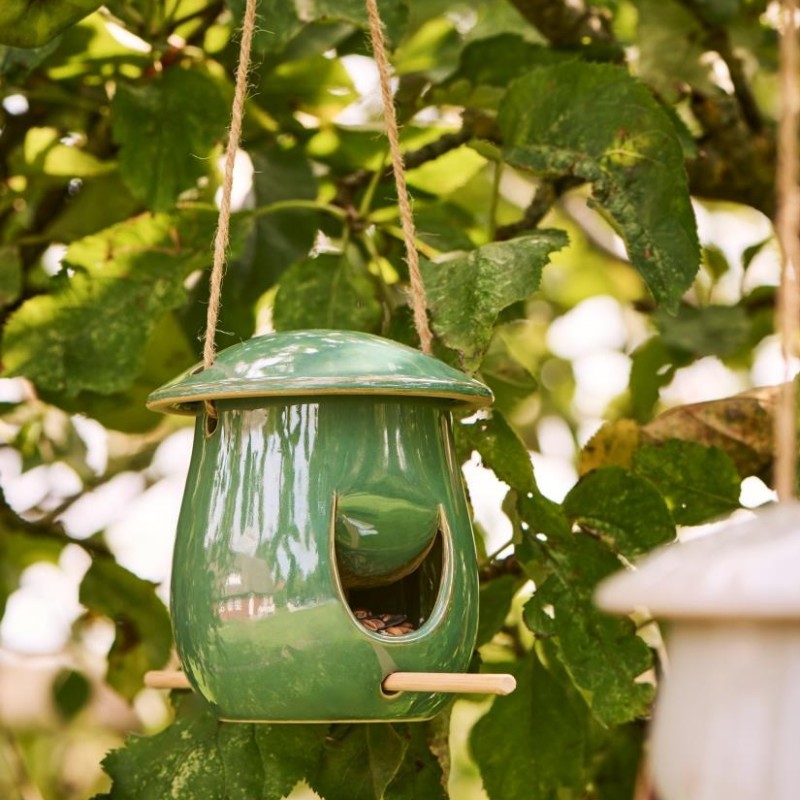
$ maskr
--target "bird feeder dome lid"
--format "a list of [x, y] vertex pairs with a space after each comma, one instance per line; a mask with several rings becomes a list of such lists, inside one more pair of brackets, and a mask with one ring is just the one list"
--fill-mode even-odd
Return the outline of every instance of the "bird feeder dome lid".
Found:
[[213, 365], [205, 370], [200, 363], [150, 394], [146, 405], [152, 410], [168, 413], [196, 414], [202, 401], [267, 397], [289, 397], [331, 395], [380, 395], [435, 398], [454, 405], [473, 407], [489, 406], [493, 399], [491, 391], [484, 385], [442, 362], [410, 347], [374, 335], [353, 331], [307, 330], [276, 333], [255, 337], [219, 352]]
[[792, 502], [768, 507], [747, 518], [727, 522], [714, 532], [686, 542], [674, 543], [645, 558], [635, 569], [614, 575], [600, 584], [596, 593], [597, 604], [604, 610], [616, 613], [628, 613], [644, 607], [656, 618], [679, 619], [800, 620], [800, 503]]

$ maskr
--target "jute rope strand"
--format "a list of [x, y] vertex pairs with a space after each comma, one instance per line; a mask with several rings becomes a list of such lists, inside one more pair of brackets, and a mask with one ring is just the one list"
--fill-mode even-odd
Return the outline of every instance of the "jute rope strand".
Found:
[[[204, 368], [208, 369], [213, 364], [215, 356], [215, 337], [220, 308], [221, 291], [228, 246], [231, 209], [231, 199], [235, 159], [240, 140], [246, 94], [252, 39], [255, 26], [257, 0], [247, 0], [243, 23], [230, 126], [225, 159], [221, 202], [214, 244], [213, 262], [210, 280], [210, 292], [208, 304], [203, 357]], [[215, 413], [212, 404], [206, 403], [207, 412], [214, 417]]]
[[389, 142], [391, 160], [396, 187], [412, 293], [412, 300], [415, 326], [420, 339], [422, 351], [429, 355], [432, 351], [432, 335], [427, 318], [424, 286], [420, 272], [418, 255], [415, 243], [416, 237], [413, 215], [405, 178], [404, 160], [400, 148], [398, 127], [391, 87], [390, 69], [387, 55], [382, 23], [377, 6], [377, 0], [366, 0], [372, 49], [378, 70], [387, 138]]
[[777, 323], [784, 365], [784, 382], [775, 416], [775, 486], [780, 501], [787, 501], [796, 497], [795, 480], [797, 462], [796, 393], [792, 373], [791, 360], [800, 332], [800, 285], [797, 280], [800, 267], [800, 196], [798, 158], [798, 113], [800, 109], [798, 78], [798, 58], [797, 27], [795, 22], [796, 0], [783, 0], [781, 10], [780, 77], [781, 113], [779, 122], [776, 184], [777, 196], [776, 230], [782, 257], [781, 282], [778, 295]]

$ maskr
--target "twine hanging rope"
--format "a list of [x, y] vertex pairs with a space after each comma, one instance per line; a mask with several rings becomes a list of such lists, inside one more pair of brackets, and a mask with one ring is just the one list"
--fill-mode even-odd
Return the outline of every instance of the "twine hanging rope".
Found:
[[786, 501], [796, 498], [797, 437], [796, 424], [796, 394], [792, 371], [792, 358], [800, 333], [800, 283], [797, 278], [800, 267], [800, 197], [798, 155], [798, 113], [800, 109], [800, 87], [798, 83], [798, 53], [796, 15], [796, 0], [783, 0], [781, 7], [780, 70], [781, 115], [779, 120], [776, 188], [777, 196], [776, 231], [782, 257], [781, 278], [777, 302], [777, 327], [780, 335], [781, 349], [784, 366], [784, 380], [775, 415], [775, 457], [774, 480], [779, 500]]
[[[215, 336], [220, 311], [221, 291], [230, 233], [231, 199], [235, 160], [240, 140], [247, 86], [252, 40], [255, 27], [257, 0], [247, 0], [242, 29], [231, 121], [226, 151], [220, 208], [214, 246], [206, 324], [203, 357], [204, 369], [211, 367], [215, 358]], [[213, 404], [207, 401], [206, 408], [209, 415], [216, 416]]]
[[432, 351], [432, 335], [427, 318], [425, 292], [419, 266], [419, 260], [415, 242], [416, 236], [412, 208], [406, 184], [404, 162], [399, 142], [399, 132], [391, 86], [390, 70], [383, 31], [383, 25], [377, 6], [377, 0], [366, 0], [371, 41], [374, 58], [378, 69], [386, 132], [389, 144], [391, 161], [396, 187], [412, 295], [414, 322], [420, 341], [422, 351], [429, 355]]

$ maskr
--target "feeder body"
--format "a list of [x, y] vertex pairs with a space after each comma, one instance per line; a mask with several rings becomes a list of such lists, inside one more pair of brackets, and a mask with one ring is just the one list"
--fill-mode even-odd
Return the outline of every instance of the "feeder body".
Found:
[[656, 787], [664, 800], [796, 800], [800, 783], [800, 680], [800, 624], [796, 621], [773, 622], [760, 620], [743, 622], [729, 619], [681, 620], [674, 623], [668, 635], [669, 671], [660, 689], [653, 722], [652, 767]]
[[[447, 695], [425, 693], [382, 694], [381, 681], [394, 671], [465, 671], [471, 658], [477, 627], [477, 568], [469, 514], [453, 446], [449, 406], [425, 397], [352, 396], [228, 399], [217, 401], [218, 426], [207, 438], [203, 413], [198, 416], [191, 464], [179, 520], [173, 567], [171, 606], [177, 648], [188, 679], [222, 719], [250, 721], [359, 721], [428, 718], [447, 702]], [[354, 617], [352, 608], [369, 604], [373, 612], [404, 613], [420, 627], [406, 636], [391, 637], [365, 629]]]

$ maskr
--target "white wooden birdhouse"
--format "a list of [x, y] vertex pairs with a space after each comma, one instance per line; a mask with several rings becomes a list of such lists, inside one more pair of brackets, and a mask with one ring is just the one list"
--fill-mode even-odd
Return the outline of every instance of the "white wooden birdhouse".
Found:
[[642, 561], [635, 570], [613, 576], [599, 586], [595, 599], [602, 609], [619, 614], [646, 609], [657, 619], [666, 622], [667, 668], [659, 690], [652, 730], [652, 773], [661, 800], [796, 800], [800, 795], [800, 503], [773, 505], [742, 521], [733, 521], [713, 533], [689, 542], [673, 544]]

